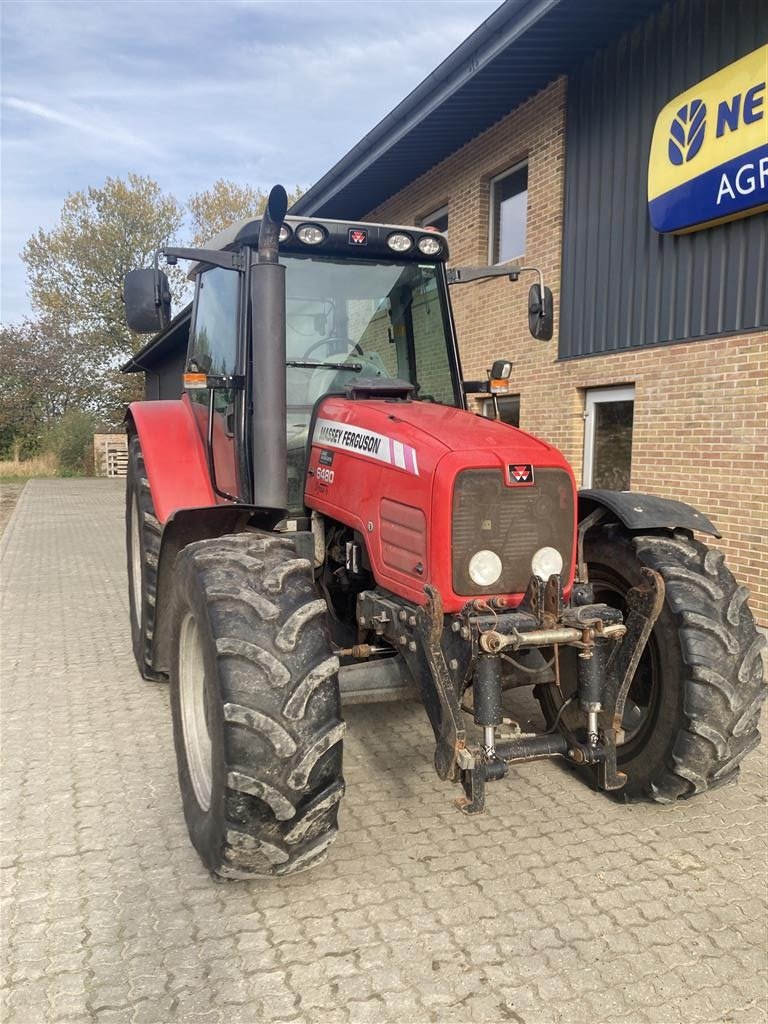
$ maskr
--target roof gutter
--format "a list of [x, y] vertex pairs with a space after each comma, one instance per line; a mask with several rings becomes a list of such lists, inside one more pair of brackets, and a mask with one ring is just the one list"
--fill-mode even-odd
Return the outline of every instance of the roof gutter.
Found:
[[444, 103], [479, 71], [552, 9], [560, 4], [563, 0], [507, 0], [498, 9], [365, 136], [291, 207], [290, 213], [311, 216], [370, 165], [376, 162], [393, 145], [414, 128], [435, 109]]

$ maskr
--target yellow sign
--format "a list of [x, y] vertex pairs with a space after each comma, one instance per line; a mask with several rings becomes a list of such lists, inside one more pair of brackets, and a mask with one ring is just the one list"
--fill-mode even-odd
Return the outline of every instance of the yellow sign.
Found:
[[656, 121], [650, 151], [648, 182], [648, 200], [651, 223], [657, 231], [678, 233], [691, 231], [720, 222], [750, 215], [768, 208], [768, 43], [700, 82], [675, 98], [662, 109]]

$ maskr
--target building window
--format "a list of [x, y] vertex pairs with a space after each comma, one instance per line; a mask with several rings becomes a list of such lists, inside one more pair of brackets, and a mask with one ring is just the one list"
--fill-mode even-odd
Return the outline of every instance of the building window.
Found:
[[583, 487], [616, 490], [626, 490], [630, 489], [634, 398], [634, 386], [588, 390], [586, 395]]
[[528, 163], [517, 166], [492, 179], [490, 185], [490, 263], [495, 264], [504, 263], [524, 255], [526, 246], [528, 185]]
[[422, 216], [420, 223], [422, 227], [434, 227], [447, 236], [448, 232], [448, 225], [449, 217], [448, 204], [423, 217]]
[[515, 427], [520, 427], [520, 394], [512, 395], [497, 396], [495, 401], [498, 403], [498, 417], [493, 398], [488, 398], [483, 400], [481, 410], [483, 415], [489, 418], [497, 418], [502, 422], [506, 423]]

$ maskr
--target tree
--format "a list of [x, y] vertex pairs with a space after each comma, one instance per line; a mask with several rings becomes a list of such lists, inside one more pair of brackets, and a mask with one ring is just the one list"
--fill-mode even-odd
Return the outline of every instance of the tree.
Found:
[[[183, 210], [175, 198], [163, 193], [159, 185], [150, 178], [129, 173], [127, 180], [108, 177], [101, 188], [92, 187], [68, 196], [62, 209], [58, 225], [48, 232], [40, 229], [27, 243], [21, 255], [27, 266], [32, 304], [46, 320], [65, 325], [70, 334], [76, 333], [106, 359], [123, 360], [146, 340], [131, 333], [126, 326], [122, 299], [123, 279], [128, 270], [150, 265], [155, 249], [174, 242], [182, 224]], [[183, 271], [170, 267], [173, 287], [178, 296], [183, 288]]]
[[87, 339], [73, 336], [66, 327], [51, 321], [27, 320], [18, 325], [0, 327], [0, 364], [4, 368], [0, 380], [0, 457], [13, 453], [24, 456], [32, 454], [39, 449], [52, 424], [72, 410], [81, 410], [107, 424], [118, 425], [121, 404], [130, 398], [136, 382], [116, 373], [114, 362], [101, 357]]
[[[187, 203], [192, 219], [193, 234], [192, 245], [198, 247], [203, 246], [215, 235], [234, 222], [259, 216], [265, 208], [267, 193], [258, 188], [246, 185], [241, 185], [219, 178], [210, 189], [191, 196]], [[288, 193], [288, 201], [290, 206], [306, 191], [298, 185], [294, 190]]]

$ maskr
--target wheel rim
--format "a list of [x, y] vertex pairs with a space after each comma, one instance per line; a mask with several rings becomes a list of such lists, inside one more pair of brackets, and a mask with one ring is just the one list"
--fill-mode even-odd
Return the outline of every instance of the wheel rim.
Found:
[[139, 511], [138, 494], [134, 491], [131, 507], [131, 566], [130, 581], [133, 612], [139, 625], [141, 620], [142, 570], [142, 560], [140, 538]]
[[[655, 638], [652, 632], [641, 657], [627, 696], [622, 724], [626, 736], [619, 748], [618, 757], [619, 762], [625, 762], [633, 757], [637, 750], [643, 747], [655, 725], [658, 714], [660, 693], [658, 663], [658, 655]], [[628, 610], [625, 597], [631, 586], [606, 567], [601, 566], [590, 573], [596, 602], [601, 602], [620, 610], [626, 620]]]
[[182, 623], [179, 642], [179, 689], [182, 730], [189, 774], [197, 802], [203, 811], [207, 811], [211, 803], [212, 781], [212, 748], [207, 720], [204, 665], [202, 647], [197, 623], [192, 613], [188, 611]]
[[[658, 720], [661, 694], [659, 653], [655, 635], [652, 631], [642, 655], [628, 693], [622, 721], [625, 736], [617, 751], [618, 764], [625, 764], [634, 757], [647, 741]], [[603, 565], [590, 564], [590, 581], [593, 587], [595, 602], [606, 604], [621, 611], [625, 621], [628, 613], [626, 595], [632, 586], [611, 568]], [[574, 673], [559, 691], [565, 699], [574, 697], [576, 692], [575, 663], [574, 658]], [[563, 701], [551, 698], [553, 715], [559, 711]]]

